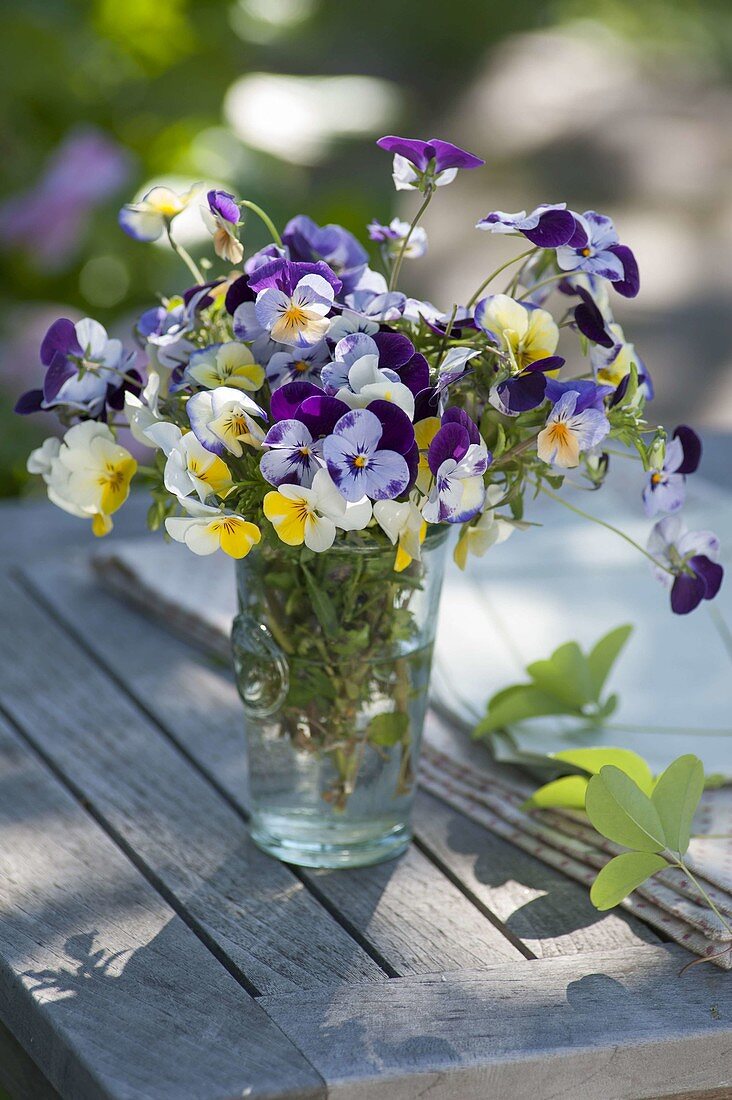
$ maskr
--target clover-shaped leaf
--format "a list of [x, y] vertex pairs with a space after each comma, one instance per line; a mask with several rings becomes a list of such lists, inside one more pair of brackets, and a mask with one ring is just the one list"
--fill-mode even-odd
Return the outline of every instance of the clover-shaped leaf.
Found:
[[590, 899], [597, 909], [603, 911], [615, 906], [652, 875], [668, 866], [663, 856], [650, 852], [625, 852], [610, 860], [601, 870], [595, 879], [590, 892]]
[[702, 763], [695, 755], [684, 755], [673, 761], [659, 777], [651, 798], [662, 824], [668, 848], [682, 856], [688, 848], [692, 821], [704, 788], [704, 772]]
[[637, 851], [658, 853], [667, 848], [667, 841], [659, 812], [651, 800], [630, 777], [614, 765], [606, 765], [590, 779], [587, 789], [585, 808], [591, 822], [598, 832], [614, 842]]

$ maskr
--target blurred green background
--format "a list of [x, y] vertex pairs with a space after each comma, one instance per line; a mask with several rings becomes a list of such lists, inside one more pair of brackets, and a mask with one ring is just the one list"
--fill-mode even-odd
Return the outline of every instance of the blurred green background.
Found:
[[[29, 0], [4, 8], [0, 53], [3, 162], [0, 198], [0, 495], [27, 491], [24, 467], [27, 450], [53, 429], [54, 417], [14, 418], [11, 406], [19, 393], [41, 381], [37, 347], [48, 324], [59, 315], [96, 317], [116, 335], [127, 337], [133, 317], [160, 293], [182, 289], [186, 275], [164, 248], [131, 242], [117, 227], [117, 208], [154, 182], [212, 182], [265, 205], [279, 223], [302, 210], [321, 222], [338, 221], [362, 236], [369, 220], [413, 211], [414, 197], [394, 194], [388, 157], [373, 144], [385, 132], [450, 139], [487, 158], [487, 169], [461, 175], [429, 212], [430, 252], [410, 266], [404, 288], [444, 306], [472, 290], [506, 243], [473, 231], [474, 222], [491, 209], [513, 210], [559, 200], [609, 213], [640, 258], [642, 296], [617, 312], [657, 380], [659, 419], [732, 429], [732, 5], [726, 0], [601, 0], [589, 6], [576, 0], [451, 0], [372, 0], [364, 6], [336, 0]], [[180, 234], [195, 253], [207, 243], [193, 210]], [[244, 238], [248, 252], [265, 241], [254, 222]]]

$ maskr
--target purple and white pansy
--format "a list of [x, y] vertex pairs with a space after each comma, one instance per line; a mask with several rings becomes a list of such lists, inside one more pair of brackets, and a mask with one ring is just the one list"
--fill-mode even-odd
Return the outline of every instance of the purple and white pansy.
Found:
[[723, 577], [723, 568], [718, 562], [720, 546], [718, 538], [711, 531], [690, 531], [681, 517], [676, 514], [664, 518], [655, 524], [647, 543], [648, 552], [658, 563], [651, 568], [660, 583], [670, 590], [671, 607], [675, 614], [686, 614], [692, 611], [704, 600], [713, 599], [719, 591]]
[[391, 135], [378, 139], [377, 146], [394, 154], [393, 167], [393, 180], [397, 190], [425, 190], [450, 184], [457, 176], [458, 170], [478, 168], [485, 164], [484, 160], [451, 143], [438, 139], [423, 140], [398, 137]]
[[442, 418], [441, 426], [430, 443], [427, 455], [429, 468], [434, 480], [429, 496], [421, 511], [427, 523], [464, 523], [479, 514], [485, 499], [484, 475], [493, 459], [480, 435], [476, 425], [463, 409], [449, 408]]
[[521, 234], [537, 247], [546, 248], [556, 248], [567, 244], [576, 232], [575, 216], [567, 209], [565, 202], [558, 204], [542, 204], [528, 214], [524, 210], [514, 214], [497, 211], [491, 212], [477, 223], [476, 228], [498, 234]]
[[330, 324], [328, 316], [333, 306], [335, 295], [343, 284], [324, 262], [302, 263], [285, 260], [275, 260], [255, 270], [249, 281], [251, 289], [256, 293], [255, 310], [256, 319], [274, 342], [299, 347], [308, 347], [320, 342], [326, 334]]
[[597, 399], [597, 386], [580, 393], [578, 388], [562, 389], [547, 418], [546, 424], [537, 437], [537, 453], [542, 462], [562, 468], [573, 468], [579, 465], [581, 453], [597, 446], [609, 433], [610, 425], [606, 414], [595, 406]]
[[354, 502], [365, 496], [372, 500], [394, 499], [407, 490], [414, 475], [406, 456], [413, 455], [416, 460], [413, 426], [405, 413], [395, 405], [387, 401], [375, 401], [370, 408], [356, 408], [343, 415], [336, 423], [331, 434], [324, 439], [323, 454], [332, 480], [345, 499]]
[[122, 407], [125, 389], [140, 390], [141, 378], [132, 368], [136, 353], [125, 350], [119, 339], [110, 338], [102, 325], [89, 317], [75, 323], [63, 317], [50, 326], [41, 344], [40, 359], [46, 370], [42, 388], [27, 391], [18, 400], [14, 411], [23, 415], [43, 410], [56, 409], [59, 413], [81, 416], [91, 419], [105, 419], [108, 405], [114, 408]]
[[643, 491], [643, 499], [646, 515], [652, 517], [661, 512], [675, 513], [682, 507], [685, 497], [685, 476], [696, 471], [701, 460], [702, 444], [696, 432], [686, 425], [680, 425], [675, 429], [672, 439], [666, 443], [663, 465], [649, 474], [648, 482]]
[[289, 348], [285, 351], [277, 351], [269, 359], [266, 368], [266, 379], [272, 391], [290, 382], [302, 380], [318, 384], [323, 366], [330, 361], [330, 351], [327, 342], [323, 340], [309, 347], [296, 349]]
[[640, 287], [637, 263], [631, 250], [620, 242], [611, 218], [590, 210], [581, 215], [574, 213], [575, 231], [569, 241], [557, 248], [556, 255], [557, 264], [562, 271], [581, 271], [607, 279], [614, 284], [616, 290], [627, 298], [636, 296]]
[[243, 258], [244, 250], [238, 236], [238, 228], [240, 217], [239, 207], [233, 195], [223, 190], [208, 190], [207, 195], [207, 205], [202, 206], [202, 217], [213, 238], [215, 254], [231, 264], [240, 264]]

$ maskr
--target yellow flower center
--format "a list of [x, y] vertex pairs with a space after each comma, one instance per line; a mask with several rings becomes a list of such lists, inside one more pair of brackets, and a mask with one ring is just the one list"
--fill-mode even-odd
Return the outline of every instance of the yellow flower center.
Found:
[[366, 466], [368, 461], [367, 456], [363, 455], [356, 455], [354, 459], [354, 466], [357, 468], [362, 468]]
[[565, 422], [557, 421], [552, 424], [548, 429], [548, 435], [552, 443], [560, 448], [565, 447], [569, 444], [571, 437], [570, 431]]
[[308, 318], [306, 311], [300, 307], [295, 305], [291, 305], [283, 312], [283, 319], [288, 326], [299, 327], [306, 325]]
[[304, 457], [309, 457], [311, 454], [311, 450], [308, 446], [303, 446], [299, 448], [299, 453]]
[[588, 247], [586, 247], [581, 250], [581, 255], [586, 258], [590, 256], [591, 254], [591, 249]]
[[107, 488], [112, 492], [119, 492], [125, 483], [125, 473], [121, 467], [118, 467], [108, 461], [105, 465], [105, 472], [100, 475], [98, 479], [98, 484], [103, 487]]
[[309, 363], [303, 360], [295, 362], [294, 369], [298, 372], [302, 373], [306, 372], [309, 368]]
[[655, 472], [657, 473], [652, 474], [651, 480], [653, 484], [658, 484], [664, 481], [664, 475], [660, 472]]

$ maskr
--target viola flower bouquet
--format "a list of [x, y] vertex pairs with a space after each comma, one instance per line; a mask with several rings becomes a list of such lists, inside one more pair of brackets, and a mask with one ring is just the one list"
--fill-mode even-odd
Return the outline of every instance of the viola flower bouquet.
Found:
[[[399, 282], [404, 262], [424, 253], [428, 243], [420, 219], [439, 188], [484, 162], [450, 143], [387, 137], [377, 143], [393, 155], [394, 186], [419, 193], [422, 201], [413, 221], [368, 226], [379, 260], [373, 269], [365, 247], [340, 225], [319, 226], [302, 214], [279, 231], [260, 207], [219, 190], [179, 195], [159, 186], [120, 213], [122, 229], [142, 241], [166, 237], [188, 267], [196, 284], [144, 312], [135, 327], [145, 366], [94, 321], [57, 320], [43, 342], [44, 385], [20, 398], [19, 413], [53, 408], [69, 430], [31, 454], [28, 469], [43, 476], [53, 503], [91, 522], [95, 535], [106, 534], [136, 475], [153, 495], [148, 522], [199, 555], [221, 551], [237, 560], [240, 611], [232, 630], [237, 682], [246, 711], [254, 839], [265, 849], [292, 862], [330, 866], [372, 862], [400, 852], [409, 841], [409, 811], [428, 688], [432, 645], [448, 533], [458, 531], [453, 553], [459, 567], [525, 526], [525, 500], [541, 492], [581, 512], [558, 493], [568, 476], [586, 488], [600, 488], [608, 468], [610, 440], [636, 451], [644, 472], [645, 513], [658, 519], [642, 552], [671, 594], [671, 610], [684, 615], [715, 595], [723, 578], [714, 534], [687, 531], [680, 517], [685, 478], [700, 462], [700, 441], [688, 426], [667, 434], [645, 420], [653, 389], [650, 375], [611, 314], [612, 293], [634, 297], [640, 288], [636, 261], [607, 216], [544, 204], [529, 214], [487, 213], [476, 228], [523, 242], [516, 256], [489, 273], [467, 302], [441, 308], [405, 295]], [[208, 278], [174, 238], [175, 217], [198, 200], [223, 273]], [[265, 223], [273, 243], [248, 256], [242, 241], [243, 217], [255, 214]], [[141, 468], [116, 437], [120, 426], [157, 451], [153, 466]], [[561, 335], [578, 341], [585, 365], [569, 377], [559, 350]]]

